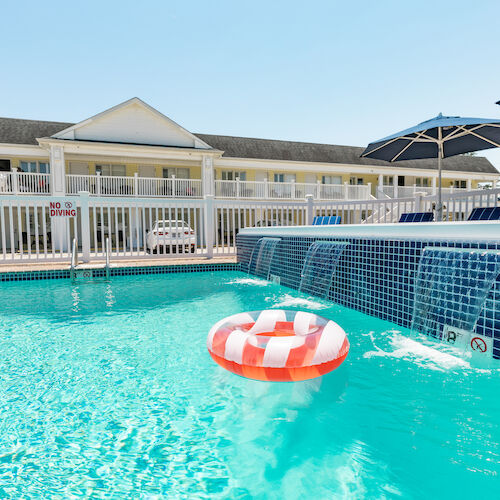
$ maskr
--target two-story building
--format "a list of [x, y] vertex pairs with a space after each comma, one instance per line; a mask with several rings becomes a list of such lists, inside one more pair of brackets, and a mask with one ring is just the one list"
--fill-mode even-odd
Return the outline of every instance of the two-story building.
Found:
[[[435, 193], [437, 184], [437, 169], [435, 160], [404, 161], [393, 164], [360, 157], [363, 147], [342, 146], [192, 133], [139, 99], [134, 98], [76, 124], [7, 118], [0, 118], [0, 193], [69, 195], [88, 190], [91, 195], [162, 197], [202, 197], [210, 194], [221, 198], [278, 199], [302, 199], [309, 193], [317, 199], [366, 199], [372, 197], [410, 197], [414, 192]], [[497, 184], [500, 174], [485, 157], [463, 155], [445, 159], [443, 163], [443, 186], [446, 190], [478, 188], [482, 183]]]

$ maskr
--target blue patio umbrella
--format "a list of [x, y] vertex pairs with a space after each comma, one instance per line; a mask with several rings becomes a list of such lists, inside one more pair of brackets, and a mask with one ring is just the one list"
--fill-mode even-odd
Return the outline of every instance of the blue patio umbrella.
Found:
[[437, 220], [442, 220], [442, 159], [447, 157], [491, 148], [500, 147], [500, 120], [445, 116], [439, 114], [438, 116], [415, 126], [369, 144], [361, 156], [393, 162], [407, 160], [437, 158], [439, 180], [438, 203], [436, 208], [437, 214]]

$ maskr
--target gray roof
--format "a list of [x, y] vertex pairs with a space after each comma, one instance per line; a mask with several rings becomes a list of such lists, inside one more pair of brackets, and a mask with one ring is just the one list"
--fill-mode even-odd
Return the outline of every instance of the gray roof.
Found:
[[[373, 166], [388, 166], [388, 162], [360, 157], [364, 148], [360, 147], [274, 140], [203, 134], [194, 134], [214, 148], [224, 151], [224, 157], [312, 162], [347, 164]], [[0, 118], [0, 143], [38, 145], [36, 138], [48, 137], [73, 125], [72, 123], [4, 118]], [[443, 160], [443, 169], [448, 170], [467, 172], [490, 173], [498, 174], [497, 169], [484, 157], [459, 155]], [[437, 169], [436, 160], [411, 160], [398, 162], [396, 167], [423, 169]]]
[[[202, 134], [195, 134], [216, 149], [224, 151], [223, 157], [251, 158], [277, 160], [346, 164], [388, 167], [389, 163], [384, 161], [359, 157], [365, 148], [361, 147], [274, 140]], [[457, 155], [443, 160], [443, 170], [449, 170], [467, 172], [492, 173], [499, 174], [497, 170], [486, 157], [476, 156]], [[437, 161], [432, 159], [402, 161], [392, 164], [396, 167], [419, 169], [437, 169]]]
[[0, 118], [0, 143], [39, 145], [35, 138], [48, 137], [75, 124], [70, 123], [41, 121], [7, 118]]

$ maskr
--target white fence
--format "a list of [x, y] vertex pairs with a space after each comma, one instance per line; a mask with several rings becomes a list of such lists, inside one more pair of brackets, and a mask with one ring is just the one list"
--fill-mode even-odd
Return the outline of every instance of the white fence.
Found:
[[70, 174], [66, 176], [66, 192], [69, 196], [77, 194], [81, 191], [88, 191], [91, 195], [100, 196], [113, 196], [124, 197], [122, 196], [149, 197], [186, 198], [201, 198], [203, 194], [202, 180], [198, 179], [179, 179], [174, 177], [168, 178], [154, 178], [140, 177], [136, 175], [132, 177], [120, 176], [84, 175], [74, 175]]
[[[437, 194], [437, 186], [436, 188], [429, 186], [419, 186], [415, 185], [411, 186], [392, 186], [386, 185], [377, 187], [377, 197], [381, 198], [388, 197], [394, 198], [413, 197], [420, 193], [427, 196]], [[442, 194], [451, 194], [455, 192], [463, 192], [467, 191], [467, 188], [459, 188], [452, 187], [448, 188], [442, 188]]]
[[[235, 239], [240, 228], [280, 225], [298, 225], [311, 224], [316, 215], [339, 215], [343, 224], [396, 223], [404, 212], [435, 211], [436, 196], [361, 201], [349, 200], [314, 201], [310, 196], [306, 201], [276, 200], [219, 200], [209, 197], [202, 199], [182, 199], [111, 197], [91, 197], [86, 192], [76, 196], [56, 197], [37, 195], [10, 196], [0, 195], [0, 263], [12, 263], [29, 260], [69, 260], [70, 243], [75, 236], [79, 243], [79, 258], [85, 261], [105, 257], [105, 239], [110, 239], [113, 258], [146, 258], [153, 251], [172, 257], [193, 257], [235, 254]], [[500, 188], [443, 194], [443, 221], [466, 221], [473, 208], [500, 206]], [[62, 205], [73, 202], [76, 206], [76, 216], [67, 218], [50, 216], [51, 204], [57, 201]], [[166, 221], [160, 227], [155, 229], [155, 221]]]
[[29, 195], [36, 194], [36, 195], [41, 194], [46, 195], [51, 193], [50, 178], [50, 174], [42, 173], [10, 172], [0, 172], [0, 194], [25, 194]]
[[308, 194], [319, 200], [337, 200], [350, 199], [355, 200], [366, 199], [370, 199], [371, 195], [371, 185], [328, 184], [312, 183], [280, 182], [257, 181], [225, 180], [215, 180], [215, 198], [249, 199], [304, 200]]

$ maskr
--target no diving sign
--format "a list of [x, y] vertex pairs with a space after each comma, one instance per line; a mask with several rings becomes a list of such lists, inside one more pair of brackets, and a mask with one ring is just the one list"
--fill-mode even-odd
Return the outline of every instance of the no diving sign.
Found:
[[442, 340], [449, 345], [451, 345], [460, 349], [472, 360], [486, 360], [492, 358], [492, 349], [493, 345], [492, 338], [487, 337], [462, 329], [453, 327], [449, 325], [445, 325], [443, 331]]
[[76, 217], [77, 213], [76, 208], [76, 202], [72, 201], [56, 201], [54, 202], [50, 202], [49, 211], [50, 217]]

